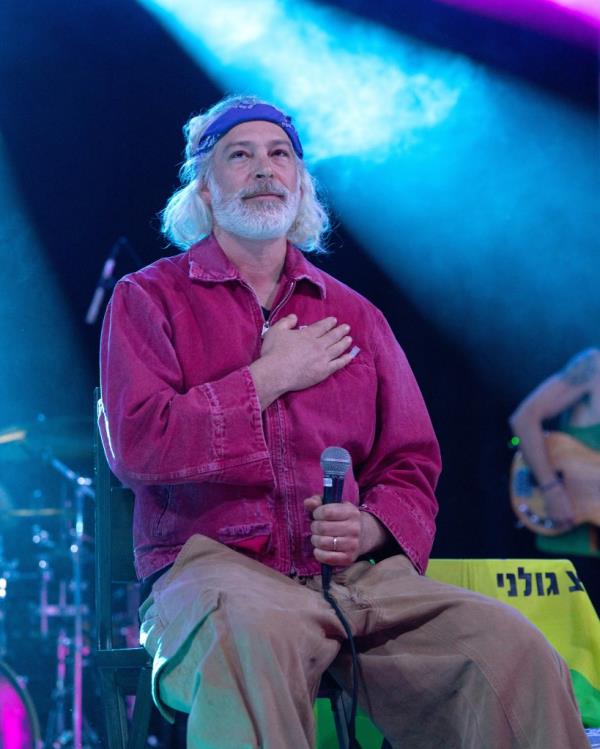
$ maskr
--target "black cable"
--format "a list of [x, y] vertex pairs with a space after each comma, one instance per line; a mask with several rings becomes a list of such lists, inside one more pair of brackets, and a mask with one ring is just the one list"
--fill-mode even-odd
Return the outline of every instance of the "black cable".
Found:
[[348, 749], [361, 749], [360, 745], [356, 739], [355, 734], [355, 724], [357, 708], [358, 690], [358, 678], [359, 674], [358, 663], [358, 659], [353, 636], [350, 626], [338, 603], [330, 591], [329, 586], [329, 579], [330, 575], [323, 575], [323, 595], [326, 601], [332, 606], [346, 633], [350, 647], [352, 662], [352, 679], [351, 702], [350, 716], [346, 719], [348, 736]]

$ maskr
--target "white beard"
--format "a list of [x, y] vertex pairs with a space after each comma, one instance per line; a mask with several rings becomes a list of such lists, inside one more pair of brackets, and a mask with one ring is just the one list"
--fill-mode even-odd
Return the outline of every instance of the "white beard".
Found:
[[[214, 222], [222, 229], [238, 237], [253, 240], [271, 240], [287, 236], [297, 216], [300, 202], [300, 191], [299, 186], [293, 193], [282, 186], [277, 186], [270, 182], [266, 182], [255, 190], [245, 188], [231, 195], [224, 195], [211, 174], [207, 179], [211, 195], [211, 206]], [[248, 195], [261, 193], [276, 193], [284, 198], [244, 200]]]

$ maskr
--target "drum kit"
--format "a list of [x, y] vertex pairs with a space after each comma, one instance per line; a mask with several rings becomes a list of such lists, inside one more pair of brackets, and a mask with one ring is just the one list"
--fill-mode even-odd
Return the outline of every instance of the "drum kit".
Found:
[[91, 613], [91, 588], [93, 553], [93, 488], [91, 479], [81, 472], [91, 464], [92, 426], [90, 422], [44, 418], [41, 414], [32, 424], [0, 430], [0, 749], [91, 749], [100, 746], [95, 730], [84, 717], [84, 698], [94, 704], [94, 682], [87, 683], [89, 656], [93, 633]]

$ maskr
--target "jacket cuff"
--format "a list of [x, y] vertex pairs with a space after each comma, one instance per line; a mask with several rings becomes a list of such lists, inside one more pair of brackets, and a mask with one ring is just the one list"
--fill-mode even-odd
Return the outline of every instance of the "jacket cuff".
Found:
[[359, 509], [364, 512], [368, 512], [378, 519], [386, 528], [420, 574], [425, 572], [433, 544], [435, 532], [435, 524], [433, 518], [427, 516], [418, 504], [413, 501], [409, 493], [386, 485], [378, 485], [373, 487], [363, 496]]

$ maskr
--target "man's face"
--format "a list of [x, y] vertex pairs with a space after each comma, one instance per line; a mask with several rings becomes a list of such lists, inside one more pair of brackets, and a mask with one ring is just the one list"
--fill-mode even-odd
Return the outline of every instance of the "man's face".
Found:
[[285, 237], [296, 218], [301, 195], [298, 166], [290, 141], [282, 129], [273, 123], [254, 121], [237, 125], [216, 144], [207, 185], [200, 191], [211, 207], [215, 224], [222, 229], [232, 234], [249, 239], [264, 240]]

